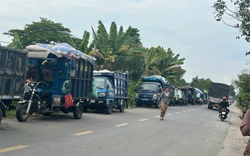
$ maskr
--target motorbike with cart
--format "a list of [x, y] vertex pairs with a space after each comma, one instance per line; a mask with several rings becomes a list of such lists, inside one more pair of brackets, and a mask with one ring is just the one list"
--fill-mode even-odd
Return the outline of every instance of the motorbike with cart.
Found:
[[16, 117], [19, 122], [24, 122], [28, 119], [31, 114], [36, 113], [41, 114], [45, 116], [49, 116], [56, 111], [60, 111], [64, 113], [72, 112], [74, 119], [79, 119], [82, 117], [83, 109], [83, 104], [89, 102], [91, 98], [92, 89], [94, 58], [75, 49], [67, 44], [46, 45], [44, 44], [37, 44], [25, 47], [28, 54], [28, 66], [27, 77], [33, 80], [25, 85], [24, 93], [24, 97], [22, 101], [19, 101], [19, 106], [16, 112]]

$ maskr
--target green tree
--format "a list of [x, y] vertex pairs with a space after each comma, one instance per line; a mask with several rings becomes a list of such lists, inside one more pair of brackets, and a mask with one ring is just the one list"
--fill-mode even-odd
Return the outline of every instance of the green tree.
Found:
[[71, 41], [78, 39], [69, 34], [71, 33], [70, 29], [63, 27], [61, 23], [56, 23], [52, 21], [45, 18], [40, 18], [40, 21], [38, 22], [32, 22], [32, 24], [26, 24], [23, 30], [17, 29], [12, 29], [5, 33], [4, 34], [4, 35], [8, 35], [12, 37], [15, 37], [15, 34], [18, 34], [20, 41], [21, 42], [23, 47], [24, 47], [31, 44], [39, 43], [43, 43], [47, 44], [53, 42], [59, 42], [57, 43], [64, 42], [66, 39], [72, 43], [70, 44], [74, 43]]
[[236, 88], [238, 89], [239, 93], [237, 94], [237, 98], [239, 101], [239, 106], [242, 107], [246, 104], [248, 109], [249, 107], [250, 109], [250, 83], [249, 85], [250, 79], [250, 74], [246, 71], [242, 71], [242, 73], [238, 75], [238, 79], [234, 80], [234, 82], [233, 82]]
[[[215, 9], [215, 17], [217, 21], [221, 21], [227, 25], [228, 26], [238, 29], [241, 33], [241, 35], [236, 37], [239, 38], [241, 37], [239, 36], [243, 36], [247, 42], [250, 42], [250, 0], [217, 0], [215, 1], [213, 6]], [[246, 53], [249, 54], [250, 52]], [[231, 21], [234, 20], [233, 22]]]
[[233, 97], [234, 98], [236, 94], [235, 89], [236, 88], [232, 85], [230, 85], [230, 88], [229, 95]]
[[150, 75], [154, 74], [163, 76], [164, 77], [171, 83], [174, 85], [181, 85], [180, 80], [181, 82], [182, 77], [185, 72], [186, 71], [181, 68], [182, 63], [183, 65], [184, 63], [185, 58], [179, 58], [180, 55], [178, 54], [174, 54], [172, 50], [169, 48], [168, 47], [167, 52], [163, 47], [159, 46], [157, 48], [153, 48], [152, 52], [153, 50], [152, 57], [150, 54], [150, 59], [151, 61], [149, 65], [148, 73], [150, 73]]
[[210, 87], [210, 85], [212, 82], [209, 78], [205, 79], [203, 78], [199, 79], [197, 75], [196, 77], [193, 78], [192, 81], [190, 85], [193, 87], [204, 90], [208, 91]]
[[15, 49], [22, 50], [24, 49], [22, 42], [21, 42], [19, 37], [17, 33], [15, 31], [14, 34], [14, 39], [13, 37], [12, 41], [7, 47]]
[[[107, 31], [105, 27], [102, 22], [103, 21], [99, 21], [98, 30], [97, 29], [96, 33], [92, 27], [94, 38], [91, 44], [90, 43], [90, 48], [92, 48], [92, 50], [89, 54], [97, 57], [97, 64], [106, 66], [106, 63], [113, 62], [115, 61], [115, 57], [120, 53], [128, 51], [129, 47], [129, 46], [124, 44], [129, 38], [130, 33], [131, 31], [131, 27], [129, 27], [124, 33], [123, 31], [123, 27], [121, 26], [118, 32], [117, 30], [117, 26], [115, 22], [111, 23], [109, 34]], [[99, 67], [102, 68], [104, 67]]]

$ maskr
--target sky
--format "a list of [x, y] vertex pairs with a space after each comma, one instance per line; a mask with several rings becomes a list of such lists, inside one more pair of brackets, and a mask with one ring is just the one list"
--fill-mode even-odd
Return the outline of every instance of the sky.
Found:
[[[3, 47], [8, 44], [5, 42], [11, 42], [11, 37], [2, 34], [12, 29], [24, 29], [25, 25], [40, 21], [40, 17], [48, 19], [56, 23], [60, 23], [65, 27], [70, 29], [72, 35], [81, 38], [85, 30], [91, 33], [91, 26], [97, 31], [98, 21], [101, 20], [108, 31], [112, 22], [115, 22], [118, 28], [121, 26], [126, 30], [130, 26], [139, 30], [141, 41], [144, 47], [155, 47], [160, 46], [167, 50], [169, 48], [176, 54], [180, 54], [180, 58], [186, 58], [182, 67], [186, 72], [183, 77], [187, 82], [191, 82], [193, 78], [205, 79], [209, 78], [214, 82], [225, 83], [230, 85], [234, 79], [237, 79], [242, 70], [249, 68], [250, 56], [245, 56], [245, 52], [250, 51], [249, 44], [244, 38], [236, 39], [236, 36], [240, 35], [239, 31], [215, 20], [214, 8], [212, 6], [216, 0], [130, 0], [39, 0], [0, 0], [0, 42]], [[234, 22], [230, 18], [228, 22]]]

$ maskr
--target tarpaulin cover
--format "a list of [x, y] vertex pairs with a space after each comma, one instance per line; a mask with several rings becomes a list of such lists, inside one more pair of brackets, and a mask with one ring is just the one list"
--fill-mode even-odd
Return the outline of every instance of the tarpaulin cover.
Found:
[[68, 44], [66, 43], [62, 43], [53, 45], [37, 43], [36, 45], [30, 45], [26, 47], [26, 49], [28, 52], [28, 56], [32, 57], [32, 56], [36, 57], [34, 56], [40, 57], [44, 57], [48, 56], [49, 53], [55, 54], [58, 57], [70, 57], [84, 59], [94, 64], [95, 60], [95, 58], [82, 52], [78, 50], [77, 50]]
[[211, 83], [209, 91], [209, 96], [217, 98], [221, 98], [221, 100], [223, 96], [224, 96], [228, 97], [229, 93], [230, 86], [225, 84], [219, 83]]

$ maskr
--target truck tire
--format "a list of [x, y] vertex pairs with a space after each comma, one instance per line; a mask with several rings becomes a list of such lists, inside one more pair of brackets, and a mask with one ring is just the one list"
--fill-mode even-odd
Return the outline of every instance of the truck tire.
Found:
[[83, 108], [82, 104], [80, 103], [79, 105], [73, 108], [73, 115], [74, 119], [81, 119], [82, 118]]
[[121, 100], [121, 105], [120, 103], [119, 110], [120, 112], [124, 112], [125, 106], [125, 101], [123, 100]]
[[17, 109], [16, 113], [16, 117], [19, 122], [24, 122], [28, 120], [26, 119], [28, 119], [30, 114], [28, 113], [26, 113], [27, 107], [28, 107], [28, 103], [27, 103], [20, 105]]
[[108, 107], [107, 105], [106, 108], [106, 112], [107, 114], [111, 114], [112, 112], [113, 107], [112, 109], [112, 103], [109, 103]]

